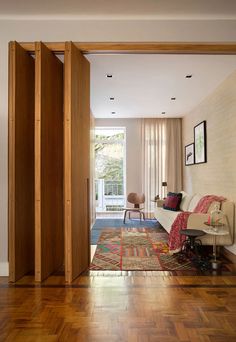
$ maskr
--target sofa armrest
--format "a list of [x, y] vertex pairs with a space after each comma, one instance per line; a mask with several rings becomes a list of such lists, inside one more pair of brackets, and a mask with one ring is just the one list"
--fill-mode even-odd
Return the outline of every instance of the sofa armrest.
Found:
[[205, 226], [204, 222], [207, 222], [209, 214], [195, 213], [191, 213], [191, 214], [188, 219], [187, 226], [188, 229], [196, 229], [203, 230], [201, 229], [206, 228], [206, 224]]

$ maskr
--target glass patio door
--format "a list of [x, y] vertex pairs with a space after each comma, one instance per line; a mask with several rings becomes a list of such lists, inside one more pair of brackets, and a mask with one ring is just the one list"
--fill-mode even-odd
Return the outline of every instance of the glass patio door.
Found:
[[121, 211], [125, 204], [125, 128], [109, 127], [104, 128], [100, 127], [95, 127], [95, 178], [96, 200], [96, 212], [104, 213], [105, 212], [114, 212]]

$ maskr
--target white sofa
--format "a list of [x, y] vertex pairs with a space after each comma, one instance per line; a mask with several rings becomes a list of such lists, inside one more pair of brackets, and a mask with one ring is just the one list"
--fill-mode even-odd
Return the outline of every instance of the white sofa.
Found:
[[[190, 195], [183, 191], [182, 192], [182, 200], [180, 206], [181, 211], [173, 211], [164, 209], [163, 206], [164, 201], [161, 200], [157, 201], [157, 205], [154, 211], [154, 215], [157, 220], [169, 234], [174, 221], [178, 214], [182, 211], [188, 211], [193, 212], [196, 206], [199, 201], [203, 196], [199, 194]], [[234, 240], [234, 203], [227, 200], [222, 202], [221, 209], [226, 216], [228, 224], [229, 234], [221, 236], [217, 236], [217, 245], [224, 246], [232, 245]], [[189, 216], [187, 224], [187, 229], [197, 229], [201, 230], [203, 227], [207, 227], [203, 223], [207, 221], [209, 214], [213, 209], [216, 203], [217, 202], [213, 202], [210, 206], [207, 214], [197, 213], [193, 213]], [[207, 234], [200, 238], [203, 245], [213, 245], [214, 241], [214, 235]]]

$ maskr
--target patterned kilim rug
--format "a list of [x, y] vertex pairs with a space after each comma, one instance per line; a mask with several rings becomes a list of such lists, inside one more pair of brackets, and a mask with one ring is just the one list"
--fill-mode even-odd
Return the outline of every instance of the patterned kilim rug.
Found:
[[189, 259], [179, 260], [178, 256], [169, 254], [168, 241], [168, 234], [161, 228], [123, 228], [104, 229], [101, 233], [95, 253], [92, 262], [90, 266], [90, 270], [130, 270], [160, 271], [167, 270], [171, 271], [178, 270], [196, 270]]

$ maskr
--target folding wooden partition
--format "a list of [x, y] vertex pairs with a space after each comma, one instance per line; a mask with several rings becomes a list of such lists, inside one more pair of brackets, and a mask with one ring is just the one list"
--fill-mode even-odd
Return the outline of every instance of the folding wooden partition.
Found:
[[64, 64], [65, 72], [65, 105], [64, 148], [65, 206], [65, 277], [67, 282], [70, 282], [86, 269], [89, 265], [90, 259], [90, 244], [89, 235], [90, 231], [89, 206], [89, 188], [90, 166], [89, 162], [90, 158], [90, 65], [88, 61], [75, 46], [72, 42], [67, 42], [65, 46], [65, 60]]
[[35, 281], [42, 281], [52, 273], [58, 270], [63, 265], [64, 257], [64, 239], [63, 216], [63, 63], [42, 43], [38, 42], [35, 46], [35, 64], [36, 68], [35, 97]]
[[16, 42], [9, 43], [9, 210], [8, 214], [9, 220], [9, 277], [10, 281], [15, 282], [27, 273], [34, 270], [34, 104], [35, 65], [33, 57], [27, 52]]
[[[21, 43], [11, 42], [9, 46], [9, 255], [10, 281], [16, 281], [27, 273], [34, 270], [34, 258], [36, 271], [35, 276], [39, 282], [60, 267], [65, 257], [65, 275], [66, 281], [70, 282], [89, 266], [89, 122], [89, 63], [81, 53], [107, 52], [112, 53], [160, 53], [177, 54], [182, 53], [195, 54], [236, 54], [236, 43], [217, 44], [211, 43], [77, 43], [64, 42], [54, 43]], [[62, 84], [62, 65], [53, 53], [65, 54], [64, 73], [64, 129], [62, 130], [63, 99]], [[64, 162], [64, 195], [62, 189], [63, 164]], [[29, 54], [36, 54], [36, 76], [34, 58]], [[63, 148], [62, 143], [64, 139], [64, 156], [62, 152]], [[63, 229], [65, 241], [63, 250]], [[34, 256], [34, 245], [36, 250], [36, 260]], [[62, 208], [64, 204], [64, 222]], [[35, 76], [36, 78], [36, 95], [35, 92]], [[35, 156], [34, 153], [34, 137], [35, 139]], [[34, 240], [34, 231], [36, 235]]]
[[65, 53], [64, 69], [63, 64], [47, 46], [40, 42], [35, 43], [34, 53], [35, 59], [27, 51], [14, 41], [10, 46], [9, 54], [10, 58], [9, 79], [9, 248], [10, 280], [14, 282], [35, 268], [35, 281], [41, 281], [65, 265], [65, 281], [70, 282], [82, 272], [88, 268], [90, 260], [90, 243], [89, 239], [90, 225], [89, 199], [90, 155], [90, 69], [89, 62], [71, 42], [64, 43], [65, 50], [60, 53]]

